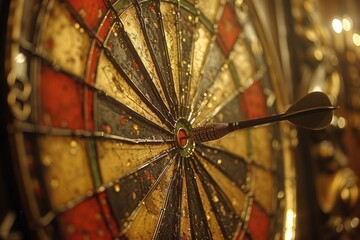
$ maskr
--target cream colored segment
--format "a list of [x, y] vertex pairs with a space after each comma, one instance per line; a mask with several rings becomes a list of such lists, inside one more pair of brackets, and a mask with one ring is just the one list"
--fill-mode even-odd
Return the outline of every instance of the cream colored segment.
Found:
[[246, 130], [238, 130], [240, 131], [235, 131], [231, 133], [230, 133], [224, 137], [207, 143], [207, 144], [211, 146], [220, 148], [225, 150], [245, 159], [247, 159], [247, 157], [249, 153], [247, 147], [248, 137], [247, 139], [247, 134]]
[[46, 185], [51, 206], [54, 210], [62, 208], [73, 201], [77, 201], [87, 195], [88, 192], [93, 190], [94, 186], [92, 180], [90, 166], [85, 145], [85, 140], [68, 137], [52, 136], [39, 136], [39, 144], [40, 160], [43, 167], [44, 181]]
[[179, 102], [180, 102], [179, 91], [180, 86], [179, 73], [179, 60], [178, 43], [177, 41], [179, 36], [178, 36], [176, 24], [176, 5], [171, 3], [161, 2], [160, 4], [160, 8], [163, 19], [162, 21], [163, 23], [167, 47], [170, 60], [171, 67], [174, 84], [175, 92], [177, 96]]
[[162, 122], [148, 107], [132, 88], [132, 87], [128, 85], [124, 79], [118, 72], [107, 58], [103, 51], [99, 58], [96, 80], [95, 86], [104, 92], [108, 95], [120, 102], [140, 115], [146, 118], [150, 121], [166, 129], [168, 128]]
[[183, 179], [182, 183], [183, 183], [182, 189], [181, 204], [181, 209], [180, 216], [181, 214], [180, 221], [180, 231], [181, 239], [191, 239], [191, 228], [189, 211], [188, 202], [187, 186], [185, 176], [183, 175], [182, 179]]
[[50, 11], [46, 24], [43, 28], [41, 40], [41, 50], [44, 50], [51, 58], [50, 60], [57, 64], [66, 71], [67, 71], [79, 77], [83, 77], [85, 73], [90, 46], [90, 38], [81, 26], [71, 19], [71, 15], [65, 6], [55, 1], [53, 8]]
[[221, 0], [215, 0], [211, 1], [205, 0], [200, 0], [197, 5], [197, 6], [199, 9], [204, 15], [206, 17], [211, 21], [209, 22], [215, 23], [216, 18], [218, 13], [221, 2]]
[[101, 141], [96, 141], [97, 148], [98, 158], [100, 170], [102, 178], [104, 184], [106, 184], [124, 176], [129, 173], [137, 169], [137, 168], [151, 160], [162, 152], [166, 150], [170, 149], [171, 146], [167, 144], [149, 144], [143, 143], [137, 144], [131, 143], [121, 142], [114, 140], [105, 140]]
[[[192, 102], [196, 93], [199, 84], [201, 72], [203, 67], [209, 46], [212, 36], [210, 32], [208, 31], [204, 25], [199, 23], [199, 26], [196, 33], [196, 37], [194, 45], [194, 50], [192, 62], [192, 75], [190, 84], [190, 88], [189, 101]], [[189, 41], [191, 40], [190, 38]]]
[[200, 156], [197, 157], [199, 158], [201, 163], [207, 171], [212, 177], [223, 191], [231, 203], [237, 215], [240, 216], [242, 215], [244, 210], [246, 210], [247, 202], [248, 198], [242, 190], [230, 179], [226, 176], [213, 165], [209, 163], [208, 163]]
[[167, 101], [158, 76], [155, 67], [145, 40], [144, 33], [142, 32], [140, 23], [137, 16], [135, 8], [133, 7], [124, 12], [120, 17], [123, 23], [125, 32], [127, 33], [130, 39], [132, 44], [137, 52], [141, 60], [150, 76], [151, 79], [154, 83], [156, 88], [167, 107], [169, 108]]
[[207, 97], [203, 100], [202, 104], [199, 109], [199, 111], [194, 114], [195, 120], [193, 123], [194, 126], [203, 125], [216, 115], [222, 108], [227, 103], [234, 97], [234, 93], [237, 93], [237, 91], [235, 83], [228, 68], [221, 71], [218, 77], [214, 83], [208, 91]]
[[159, 183], [154, 190], [149, 193], [149, 194], [141, 204], [139, 209], [137, 209], [134, 215], [130, 217], [129, 222], [129, 228], [126, 230], [124, 232], [128, 239], [152, 239], [154, 235], [156, 227], [164, 205], [165, 199], [171, 178], [174, 173], [174, 161], [168, 169], [167, 169]]
[[276, 188], [276, 183], [274, 177], [274, 175], [267, 171], [263, 169], [259, 168], [255, 166], [252, 166], [250, 176], [250, 180], [252, 187], [252, 191], [255, 197], [255, 199], [265, 210], [268, 214], [274, 213], [275, 207], [276, 198], [275, 194]]
[[235, 66], [236, 71], [240, 81], [241, 86], [245, 88], [249, 87], [256, 79], [253, 79], [253, 77], [257, 72], [253, 57], [246, 43], [243, 38], [238, 38], [237, 42], [235, 45], [230, 57], [232, 59]]
[[207, 223], [209, 227], [212, 234], [212, 238], [215, 239], [224, 239], [224, 237], [222, 233], [218, 222], [216, 218], [216, 216], [212, 209], [211, 204], [208, 198], [205, 190], [200, 180], [196, 173], [195, 178], [196, 176], [196, 181], [201, 199], [202, 205], [204, 209], [206, 217]]
[[266, 126], [264, 127], [259, 127], [251, 129], [250, 133], [251, 143], [251, 152], [249, 157], [253, 160], [258, 164], [268, 169], [274, 169], [274, 166], [276, 166], [274, 162], [273, 156], [273, 152], [274, 150], [272, 146], [273, 138], [272, 133], [271, 131], [272, 127]]

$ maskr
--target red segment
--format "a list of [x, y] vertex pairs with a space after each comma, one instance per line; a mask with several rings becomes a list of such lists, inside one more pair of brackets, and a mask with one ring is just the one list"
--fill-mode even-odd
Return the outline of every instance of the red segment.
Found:
[[263, 92], [263, 88], [261, 82], [259, 81], [254, 82], [251, 86], [247, 88], [241, 96], [241, 102], [247, 118], [249, 119], [258, 118], [264, 117], [268, 115], [266, 104], [265, 96]]
[[105, 123], [103, 125], [103, 131], [106, 133], [111, 133], [111, 126], [109, 124]]
[[218, 26], [218, 30], [217, 41], [221, 48], [225, 56], [229, 56], [230, 53], [237, 39], [240, 32], [240, 27], [237, 20], [236, 15], [233, 10], [229, 3], [228, 3], [224, 6], [224, 10], [219, 22]]
[[101, 239], [113, 239], [112, 235], [107, 227], [107, 222], [104, 218], [99, 202], [96, 196], [94, 196], [84, 201], [68, 211], [63, 213], [58, 216], [57, 220], [59, 224], [60, 232], [63, 234], [62, 239], [74, 240], [81, 239], [94, 239], [92, 240]]
[[120, 115], [119, 120], [119, 121], [122, 126], [126, 125], [127, 121], [126, 116], [124, 115]]
[[183, 129], [179, 129], [178, 133], [177, 134], [177, 142], [180, 147], [184, 148], [186, 146], [187, 142], [187, 138], [186, 138], [187, 136], [186, 131]]
[[135, 61], [132, 62], [132, 67], [137, 71], [139, 71], [139, 66], [137, 62]]
[[248, 231], [251, 235], [251, 239], [261, 240], [265, 240], [269, 239], [270, 225], [270, 219], [268, 215], [255, 203], [252, 206], [250, 217], [248, 224]]
[[107, 226], [110, 231], [113, 235], [118, 235], [119, 233], [119, 229], [114, 217], [111, 211], [109, 204], [108, 204], [106, 192], [103, 192], [98, 195], [98, 199], [100, 203], [100, 206], [102, 210], [106, 223], [107, 221]]
[[84, 96], [83, 87], [75, 82], [67, 76], [61, 73], [55, 71], [43, 65], [41, 71], [41, 84], [40, 88], [42, 108], [41, 115], [41, 124], [44, 125], [54, 127], [74, 129], [84, 129]]
[[150, 9], [153, 14], [156, 14], [155, 5], [155, 3], [151, 3], [150, 5]]
[[109, 11], [103, 20], [98, 30], [97, 34], [99, 38], [100, 38], [103, 42], [108, 34], [110, 27], [111, 26], [114, 19], [113, 13]]
[[103, 0], [93, 0], [89, 1], [77, 0], [68, 0], [68, 1], [73, 8], [84, 21], [87, 25], [89, 28], [94, 29], [99, 23], [102, 18], [106, 12], [106, 8], [105, 4]]
[[145, 176], [141, 177], [140, 182], [146, 182], [144, 181], [151, 183], [152, 185], [155, 181], [155, 177], [151, 172], [151, 171], [146, 170], [144, 171], [144, 175]]

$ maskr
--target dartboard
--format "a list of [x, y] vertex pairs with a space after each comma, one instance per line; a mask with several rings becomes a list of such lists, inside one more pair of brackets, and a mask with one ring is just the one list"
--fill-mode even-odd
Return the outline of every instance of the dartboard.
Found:
[[17, 190], [21, 193], [23, 206], [29, 227], [37, 238], [90, 239], [254, 239], [293, 238], [295, 224], [294, 175], [288, 144], [289, 127], [285, 124], [275, 124], [237, 131], [217, 140], [201, 143], [191, 137], [192, 129], [212, 123], [233, 122], [273, 115], [283, 110], [286, 103], [281, 88], [281, 77], [254, 7], [250, 1], [136, 0], [95, 0], [89, 1], [67, 0], [17, 0], [11, 2], [7, 39], [6, 72], [7, 104], [10, 116], [8, 125]]

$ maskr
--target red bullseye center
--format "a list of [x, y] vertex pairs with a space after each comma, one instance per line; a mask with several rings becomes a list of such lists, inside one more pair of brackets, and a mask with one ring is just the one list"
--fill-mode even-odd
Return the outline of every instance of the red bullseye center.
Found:
[[177, 141], [178, 145], [182, 148], [185, 148], [187, 144], [188, 140], [187, 139], [187, 132], [183, 129], [182, 128], [178, 130], [177, 135]]

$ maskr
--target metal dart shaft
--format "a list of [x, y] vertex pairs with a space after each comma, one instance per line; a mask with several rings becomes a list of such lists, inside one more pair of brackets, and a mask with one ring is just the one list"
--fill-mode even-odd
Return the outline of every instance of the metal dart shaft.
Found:
[[302, 127], [315, 130], [319, 130], [328, 126], [332, 120], [333, 110], [339, 108], [331, 106], [331, 102], [325, 94], [318, 92], [312, 92], [300, 99], [296, 102], [284, 113], [262, 118], [253, 119], [234, 123], [217, 123], [199, 127], [192, 129], [190, 136], [194, 142], [205, 142], [218, 139], [236, 130], [253, 127], [261, 125], [280, 121], [287, 120], [296, 125]]

